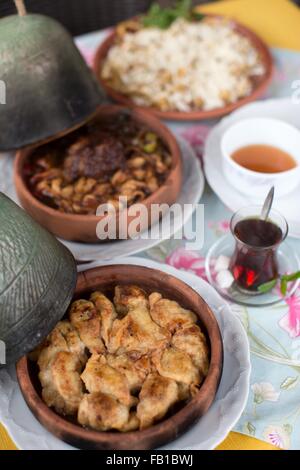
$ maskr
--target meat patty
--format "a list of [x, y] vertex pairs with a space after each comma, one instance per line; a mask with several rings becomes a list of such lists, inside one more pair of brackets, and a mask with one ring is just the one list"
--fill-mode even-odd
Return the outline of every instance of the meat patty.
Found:
[[64, 170], [65, 178], [70, 182], [74, 181], [80, 177], [104, 178], [108, 177], [118, 169], [124, 169], [126, 165], [126, 161], [124, 148], [121, 142], [109, 136], [104, 136], [98, 144], [94, 146], [88, 137], [82, 137], [69, 147], [67, 155], [64, 162]]

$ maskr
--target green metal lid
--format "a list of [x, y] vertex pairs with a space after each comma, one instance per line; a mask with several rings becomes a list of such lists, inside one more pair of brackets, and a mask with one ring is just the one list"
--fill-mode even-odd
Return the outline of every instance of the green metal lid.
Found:
[[0, 19], [0, 26], [0, 151], [16, 149], [32, 143], [39, 143], [62, 135], [77, 127], [91, 116], [104, 99], [103, 95], [96, 79], [76, 47], [70, 34], [56, 21], [49, 17], [35, 14], [26, 14], [25, 16], [13, 15]]
[[73, 296], [77, 278], [77, 273], [75, 261], [71, 253], [52, 235], [44, 229], [4, 194], [0, 192], [0, 342], [2, 357], [4, 346], [6, 351], [6, 364], [15, 363], [19, 358], [33, 349], [47, 336], [64, 315]]

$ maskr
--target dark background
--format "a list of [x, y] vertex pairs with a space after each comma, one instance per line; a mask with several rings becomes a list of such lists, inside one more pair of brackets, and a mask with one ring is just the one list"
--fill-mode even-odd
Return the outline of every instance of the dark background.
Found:
[[[54, 17], [66, 26], [73, 35], [77, 35], [92, 31], [101, 29], [112, 25], [124, 19], [147, 10], [152, 2], [152, 0], [25, 0], [25, 2], [28, 12], [41, 13]], [[13, 0], [0, 0], [0, 17], [15, 13], [15, 9]], [[174, 0], [157, 0], [163, 5], [171, 4]], [[194, 0], [194, 4], [206, 3], [210, 0]], [[294, 0], [294, 2], [300, 4], [300, 0]]]

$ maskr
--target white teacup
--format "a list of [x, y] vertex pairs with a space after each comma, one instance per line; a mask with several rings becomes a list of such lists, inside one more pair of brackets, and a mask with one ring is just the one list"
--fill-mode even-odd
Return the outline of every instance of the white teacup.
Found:
[[[256, 198], [265, 197], [271, 186], [275, 186], [275, 193], [277, 197], [285, 195], [293, 191], [300, 182], [300, 131], [291, 125], [283, 121], [269, 118], [251, 118], [242, 120], [228, 128], [224, 133], [221, 140], [222, 162], [225, 176], [232, 186], [242, 193]], [[250, 170], [240, 165], [232, 159], [232, 155], [236, 150], [249, 145], [269, 145], [285, 151], [292, 156], [296, 163], [296, 167], [286, 171], [275, 173], [263, 173]]]

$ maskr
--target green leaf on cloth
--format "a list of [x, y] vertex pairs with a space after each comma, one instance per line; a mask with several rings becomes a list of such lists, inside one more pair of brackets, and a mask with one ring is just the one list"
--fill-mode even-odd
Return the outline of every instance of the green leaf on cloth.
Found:
[[288, 377], [281, 383], [280, 388], [284, 390], [289, 390], [295, 387], [297, 384], [299, 380], [299, 376], [297, 377]]

